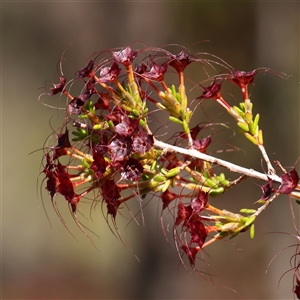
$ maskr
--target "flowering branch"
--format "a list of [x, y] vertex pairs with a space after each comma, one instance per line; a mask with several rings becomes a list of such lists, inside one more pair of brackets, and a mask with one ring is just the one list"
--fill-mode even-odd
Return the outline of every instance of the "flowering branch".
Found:
[[[254, 224], [257, 218], [279, 195], [284, 194], [300, 199], [299, 177], [294, 167], [288, 173], [278, 161], [274, 162], [283, 174], [278, 176], [264, 146], [263, 131], [259, 126], [260, 114], [253, 114], [254, 103], [249, 98], [248, 88], [253, 82], [257, 72], [273, 72], [269, 69], [261, 68], [250, 72], [236, 71], [222, 60], [211, 55], [212, 59], [205, 59], [191, 55], [183, 51], [175, 55], [165, 49], [149, 48], [134, 51], [130, 46], [116, 51], [110, 50], [101, 52], [84, 67], [76, 73], [77, 77], [68, 82], [61, 71], [59, 83], [50, 88], [49, 96], [59, 95], [67, 98], [64, 123], [56, 139], [55, 145], [45, 149], [43, 171], [46, 177], [45, 184], [55, 210], [66, 227], [56, 205], [55, 195], [59, 194], [64, 197], [70, 208], [74, 220], [87, 237], [93, 242], [85, 231], [76, 214], [82, 199], [92, 192], [96, 195], [92, 205], [96, 205], [99, 201], [106, 205], [107, 214], [115, 224], [120, 208], [137, 197], [141, 203], [147, 194], [155, 194], [161, 199], [162, 211], [168, 208], [174, 215], [173, 236], [177, 251], [186, 255], [192, 268], [196, 270], [196, 255], [204, 248], [226, 237], [232, 238], [243, 232], [250, 231], [250, 237], [254, 239]], [[243, 167], [207, 154], [207, 150], [213, 141], [212, 136], [198, 137], [206, 126], [189, 126], [196, 108], [210, 98], [231, 116], [242, 134], [258, 148], [267, 166], [267, 174]], [[257, 208], [241, 208], [238, 213], [210, 205], [210, 198], [222, 195], [248, 177], [266, 181], [262, 188], [261, 198], [254, 202]], [[211, 82], [209, 86], [204, 86], [202, 82], [197, 85], [203, 91], [196, 99], [198, 105], [193, 109], [186, 88], [184, 72], [190, 64], [199, 64], [213, 69], [222, 68], [226, 71], [207, 79]], [[162, 110], [171, 122], [177, 124], [180, 129], [174, 140], [162, 141], [155, 137], [151, 128], [151, 113], [156, 110]], [[231, 82], [241, 90], [242, 100], [238, 106], [230, 104], [223, 95], [222, 86], [224, 81]], [[213, 166], [226, 167], [230, 172], [239, 173], [240, 177], [234, 180], [229, 180]], [[80, 94], [74, 95], [67, 84], [82, 83]], [[171, 73], [176, 74], [178, 79], [177, 86], [168, 84], [167, 76]], [[141, 63], [136, 65], [132, 64], [138, 56], [142, 57]], [[67, 163], [62, 163], [62, 157], [68, 157]], [[100, 55], [108, 55], [97, 62]]]

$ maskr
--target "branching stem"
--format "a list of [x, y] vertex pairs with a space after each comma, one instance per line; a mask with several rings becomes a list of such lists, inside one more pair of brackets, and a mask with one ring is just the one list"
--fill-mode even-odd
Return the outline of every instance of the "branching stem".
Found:
[[161, 141], [155, 140], [153, 145], [166, 151], [171, 151], [179, 153], [203, 160], [217, 165], [222, 166], [233, 172], [239, 173], [244, 175], [250, 177], [266, 181], [270, 179], [278, 183], [282, 183], [281, 179], [277, 174], [267, 175], [252, 169], [249, 169], [215, 157], [210, 155], [205, 154], [193, 149], [187, 149], [165, 143]]

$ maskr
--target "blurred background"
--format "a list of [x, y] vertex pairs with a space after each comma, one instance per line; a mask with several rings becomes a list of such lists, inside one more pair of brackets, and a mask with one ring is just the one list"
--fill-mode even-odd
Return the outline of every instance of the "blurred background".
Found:
[[[292, 299], [292, 272], [279, 279], [290, 268], [289, 261], [296, 248], [285, 249], [273, 262], [265, 275], [269, 262], [279, 251], [297, 242], [294, 237], [279, 232], [296, 233], [293, 225], [288, 197], [280, 197], [257, 219], [255, 240], [251, 240], [247, 232], [228, 242], [215, 243], [204, 252], [215, 285], [202, 279], [181, 264], [174, 245], [167, 243], [161, 229], [160, 220], [161, 207], [154, 198], [144, 210], [145, 226], [120, 218], [118, 222], [120, 232], [135, 255], [114, 236], [104, 220], [101, 210], [94, 212], [90, 221], [88, 210], [85, 224], [100, 237], [92, 237], [99, 251], [95, 249], [74, 223], [64, 200], [56, 197], [61, 213], [77, 240], [72, 237], [60, 222], [43, 187], [44, 210], [39, 190], [44, 175], [39, 176], [42, 151], [32, 152], [42, 148], [46, 137], [63, 122], [57, 110], [44, 106], [37, 100], [47, 81], [58, 83], [57, 63], [67, 47], [63, 68], [68, 79], [84, 66], [93, 52], [103, 49], [126, 46], [134, 41], [140, 41], [150, 46], [161, 46], [175, 43], [188, 47], [191, 53], [208, 52], [218, 56], [239, 70], [249, 71], [259, 67], [268, 67], [291, 76], [285, 80], [271, 74], [259, 74], [252, 89], [253, 110], [261, 114], [260, 126], [264, 129], [265, 144], [272, 160], [277, 159], [287, 168], [294, 166], [299, 154], [299, 2], [250, 1], [122, 1], [70, 2], [66, 1], [32, 2], [1, 2], [2, 16], [2, 144], [2, 208], [1, 220], [2, 276], [1, 295], [3, 299], [286, 299]], [[234, 191], [213, 200], [216, 207], [232, 209], [251, 206], [260, 196], [259, 182], [249, 179]], [[218, 155], [245, 166], [262, 171], [260, 155], [255, 147], [238, 135], [228, 142], [247, 150]], [[208, 105], [205, 111], [225, 118], [224, 112], [215, 111]], [[218, 148], [227, 148], [221, 142]], [[230, 101], [239, 101], [229, 97]]]

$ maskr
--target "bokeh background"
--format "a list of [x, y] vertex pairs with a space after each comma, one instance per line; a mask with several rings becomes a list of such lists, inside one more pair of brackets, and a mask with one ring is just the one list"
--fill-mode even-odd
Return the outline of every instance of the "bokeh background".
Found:
[[[207, 52], [217, 55], [237, 69], [249, 71], [264, 66], [291, 75], [287, 80], [268, 74], [257, 76], [252, 99], [255, 104], [255, 110], [261, 112], [261, 126], [264, 130], [265, 142], [271, 158], [280, 160], [283, 166], [288, 168], [294, 165], [299, 155], [299, 1], [87, 1], [81, 2], [63, 1], [23, 2], [1, 1], [2, 35], [2, 92], [1, 97], [2, 129], [1, 146], [2, 150], [1, 227], [1, 268], [2, 272], [1, 295], [2, 299], [292, 299], [292, 271], [283, 277], [278, 285], [281, 275], [289, 269], [289, 259], [296, 248], [284, 250], [274, 261], [265, 275], [270, 260], [281, 250], [296, 242], [294, 237], [277, 232], [296, 233], [292, 222], [288, 197], [281, 197], [257, 220], [255, 240], [251, 240], [246, 232], [229, 242], [216, 243], [206, 250], [205, 257], [215, 284], [209, 283], [181, 265], [173, 243], [167, 243], [161, 231], [160, 218], [160, 207], [155, 199], [145, 208], [145, 226], [136, 224], [120, 218], [119, 228], [122, 234], [141, 262], [114, 236], [104, 220], [100, 210], [93, 213], [93, 220], [86, 220], [85, 224], [100, 236], [93, 238], [100, 251], [97, 251], [74, 224], [63, 199], [57, 198], [61, 212], [77, 240], [72, 237], [63, 226], [54, 212], [49, 198], [42, 187], [45, 208], [50, 220], [51, 227], [44, 211], [40, 195], [40, 186], [43, 176], [39, 176], [42, 151], [32, 152], [43, 147], [44, 141], [52, 131], [51, 126], [56, 129], [62, 120], [57, 111], [42, 105], [37, 100], [42, 91], [46, 81], [58, 82], [57, 63], [66, 47], [64, 72], [70, 76], [85, 65], [89, 56], [97, 50], [126, 46], [134, 41], [141, 41], [151, 46], [161, 46], [174, 43], [188, 47], [192, 53]], [[226, 197], [220, 198], [226, 208], [236, 209], [252, 205], [260, 195], [259, 183], [249, 179], [235, 191], [230, 191]], [[246, 147], [245, 151], [218, 154], [242, 165], [261, 170], [261, 159], [256, 148], [243, 141], [238, 147]], [[213, 108], [207, 108], [206, 113], [214, 113], [222, 118], [225, 114], [215, 112]], [[238, 144], [242, 137], [238, 135], [228, 142]], [[222, 208], [223, 204], [214, 199], [216, 206]]]

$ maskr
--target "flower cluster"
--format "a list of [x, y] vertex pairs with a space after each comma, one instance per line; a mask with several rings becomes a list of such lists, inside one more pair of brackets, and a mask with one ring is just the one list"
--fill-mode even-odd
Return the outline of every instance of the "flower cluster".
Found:
[[[45, 183], [54, 207], [61, 218], [55, 203], [55, 196], [59, 194], [64, 197], [77, 224], [84, 230], [77, 218], [76, 213], [82, 199], [93, 191], [94, 202], [102, 202], [106, 207], [106, 213], [115, 222], [120, 209], [135, 199], [142, 201], [147, 194], [151, 195], [155, 194], [161, 201], [162, 212], [167, 209], [174, 215], [173, 235], [178, 251], [187, 255], [191, 266], [196, 270], [196, 254], [210, 244], [227, 236], [233, 237], [249, 229], [251, 238], [254, 238], [254, 222], [261, 212], [280, 194], [299, 195], [298, 175], [295, 169], [287, 172], [277, 163], [283, 173], [278, 177], [264, 147], [262, 131], [259, 126], [260, 114], [253, 114], [253, 104], [249, 97], [248, 89], [258, 72], [270, 72], [270, 69], [262, 68], [247, 72], [236, 70], [214, 56], [203, 58], [189, 54], [185, 48], [175, 55], [165, 49], [153, 48], [134, 50], [129, 46], [123, 49], [102, 51], [94, 56], [86, 66], [76, 72], [76, 77], [68, 81], [61, 71], [59, 82], [51, 87], [48, 95], [58, 95], [67, 97], [64, 123], [59, 134], [56, 134], [56, 145], [45, 149], [43, 171], [46, 177]], [[268, 170], [267, 174], [247, 173], [230, 164], [208, 155], [207, 151], [213, 140], [211, 135], [204, 136], [201, 123], [191, 128], [190, 123], [194, 113], [185, 86], [185, 70], [190, 64], [204, 66], [213, 70], [220, 67], [226, 71], [208, 79], [210, 84], [198, 83], [201, 94], [195, 99], [201, 104], [208, 99], [212, 99], [232, 116], [242, 134], [260, 150]], [[237, 214], [211, 205], [210, 198], [221, 195], [244, 179], [252, 175], [268, 182], [262, 186], [262, 195], [257, 204], [262, 205], [255, 209], [242, 208]], [[166, 121], [175, 123], [178, 127], [178, 134], [174, 142], [166, 144], [154, 136], [149, 121], [153, 107], [164, 112], [166, 116]], [[226, 80], [241, 89], [242, 101], [238, 106], [231, 106], [224, 98], [221, 87]], [[230, 182], [223, 173], [212, 167], [212, 163], [241, 174], [238, 178]], [[74, 95], [69, 87], [76, 82], [82, 83], [81, 93]], [[177, 84], [169, 85], [167, 78], [169, 74], [176, 74]]]

